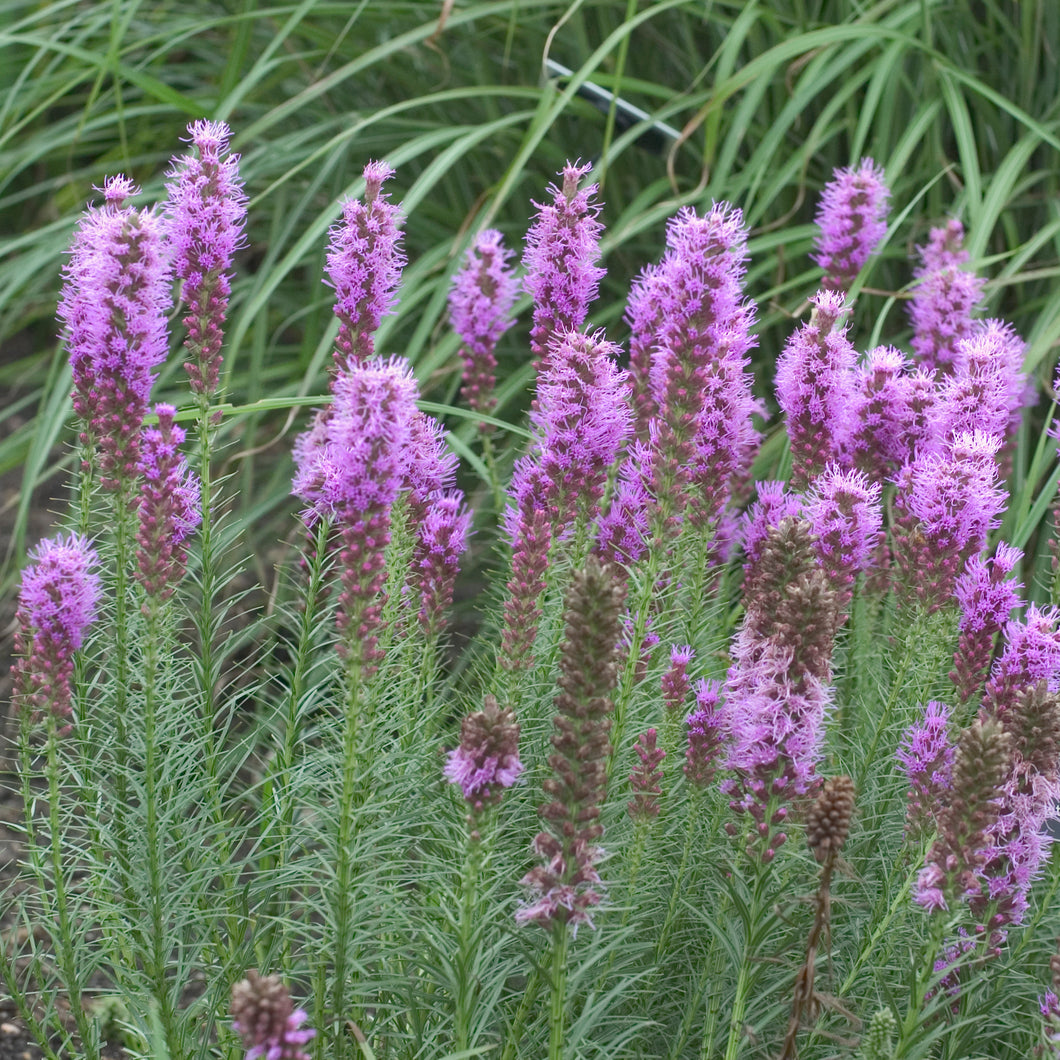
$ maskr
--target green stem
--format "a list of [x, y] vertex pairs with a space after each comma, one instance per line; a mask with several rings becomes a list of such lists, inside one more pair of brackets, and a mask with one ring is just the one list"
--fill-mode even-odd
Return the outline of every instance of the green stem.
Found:
[[539, 993], [543, 977], [539, 966], [536, 965], [528, 979], [513, 1020], [506, 1037], [504, 1049], [501, 1055], [501, 1060], [515, 1060], [517, 1051], [523, 1042], [523, 1033], [527, 1020]]
[[924, 1005], [928, 992], [937, 976], [934, 970], [935, 962], [944, 937], [946, 925], [942, 917], [934, 916], [931, 921], [931, 931], [925, 947], [924, 953], [918, 966], [910, 1005], [901, 1028], [900, 1037], [893, 1054], [893, 1060], [902, 1060], [911, 1046], [915, 1044], [922, 1022]]
[[557, 920], [552, 926], [552, 945], [550, 979], [549, 1060], [562, 1060], [564, 1048], [567, 972], [568, 932], [566, 922]]
[[461, 899], [458, 935], [457, 976], [455, 1007], [455, 1052], [462, 1053], [471, 1047], [471, 1029], [478, 992], [473, 969], [476, 953], [474, 942], [478, 917], [477, 886], [483, 861], [481, 830], [485, 825], [484, 817], [480, 814], [469, 818], [469, 832], [461, 882]]

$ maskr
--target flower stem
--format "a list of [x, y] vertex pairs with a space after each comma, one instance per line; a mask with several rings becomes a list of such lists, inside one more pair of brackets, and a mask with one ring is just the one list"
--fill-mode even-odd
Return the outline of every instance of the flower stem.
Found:
[[549, 1060], [562, 1060], [564, 1049], [567, 971], [568, 933], [566, 921], [556, 920], [552, 928], [551, 964], [549, 983], [550, 994], [549, 1039]]

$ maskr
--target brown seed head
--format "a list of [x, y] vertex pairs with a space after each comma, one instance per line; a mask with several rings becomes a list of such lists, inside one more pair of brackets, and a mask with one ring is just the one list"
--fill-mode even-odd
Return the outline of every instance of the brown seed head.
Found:
[[824, 862], [830, 853], [841, 849], [849, 832], [854, 806], [855, 791], [853, 782], [849, 776], [839, 776], [827, 780], [807, 815], [807, 841], [818, 863]]

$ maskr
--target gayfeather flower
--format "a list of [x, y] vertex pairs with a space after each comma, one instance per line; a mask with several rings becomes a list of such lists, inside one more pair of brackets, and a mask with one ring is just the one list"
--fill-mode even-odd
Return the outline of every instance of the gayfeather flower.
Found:
[[247, 1050], [245, 1060], [308, 1060], [310, 1055], [300, 1048], [315, 1036], [315, 1030], [302, 1027], [308, 1017], [305, 1011], [294, 1007], [287, 989], [278, 976], [260, 976], [252, 969], [246, 978], [233, 986], [231, 1004], [234, 1029], [239, 1033]]
[[627, 373], [618, 368], [614, 358], [619, 350], [599, 333], [589, 335], [568, 331], [552, 345], [549, 360], [539, 377], [536, 405], [530, 413], [535, 435], [530, 456], [517, 464], [511, 489], [518, 502], [527, 490], [537, 489], [542, 475], [547, 483], [541, 499], [552, 515], [554, 533], [562, 530], [580, 513], [590, 518], [595, 516], [608, 471], [631, 432], [632, 414], [628, 404]]
[[796, 488], [802, 488], [831, 462], [847, 467], [857, 425], [858, 393], [856, 375], [857, 354], [840, 322], [845, 310], [842, 293], [820, 292], [812, 299], [814, 308], [809, 322], [800, 326], [787, 342], [777, 364], [775, 383], [778, 403], [786, 415], [792, 455], [792, 481]]
[[1060, 995], [1060, 953], [1054, 953], [1051, 957], [1049, 962], [1052, 989], [1039, 999], [1041, 1013], [1044, 1021], [1043, 1034], [1051, 1055], [1055, 1058], [1060, 1056]]
[[651, 297], [658, 299], [658, 328], [650, 370], [651, 398], [657, 410], [657, 433], [650, 435], [652, 459], [645, 484], [659, 506], [658, 531], [668, 532], [680, 522], [689, 504], [697, 525], [704, 526], [718, 519], [734, 477], [742, 473], [752, 449], [751, 413], [755, 411], [747, 355], [752, 346], [753, 306], [745, 299], [743, 285], [747, 253], [747, 235], [741, 211], [721, 202], [703, 216], [683, 208], [667, 225], [667, 250], [651, 284]]
[[517, 923], [592, 925], [591, 910], [601, 902], [600, 879], [596, 866], [605, 853], [597, 843], [603, 832], [599, 819], [606, 792], [610, 720], [619, 667], [617, 648], [625, 593], [624, 581], [609, 567], [590, 556], [584, 569], [575, 573], [566, 599], [565, 630], [560, 652], [558, 685], [550, 765], [553, 773], [542, 785], [550, 801], [538, 809], [548, 828], [536, 836], [533, 849], [543, 860], [522, 881], [537, 898], [516, 912]]
[[553, 341], [570, 332], [580, 329], [586, 318], [589, 306], [597, 297], [599, 283], [606, 271], [595, 264], [599, 256], [599, 240], [603, 225], [597, 220], [601, 207], [595, 200], [597, 185], [579, 188], [580, 181], [591, 169], [591, 165], [568, 164], [562, 170], [562, 187], [550, 185], [551, 203], [535, 203], [537, 215], [527, 234], [523, 264], [526, 271], [524, 287], [534, 304], [530, 343], [539, 371], [547, 367]]
[[459, 460], [449, 447], [444, 427], [434, 418], [417, 409], [410, 422], [410, 444], [405, 457], [405, 470], [409, 516], [410, 522], [415, 525], [424, 519], [432, 499], [440, 494], [453, 492]]
[[931, 229], [928, 243], [917, 248], [922, 261], [915, 274], [920, 282], [914, 287], [909, 305], [909, 313], [913, 328], [912, 346], [918, 360], [929, 373], [948, 373], [954, 360], [958, 343], [970, 335], [973, 325], [973, 314], [982, 296], [983, 281], [973, 273], [963, 268], [970, 256], [963, 248], [963, 226], [954, 217], [943, 227]]
[[907, 794], [906, 833], [914, 839], [931, 834], [937, 825], [938, 812], [949, 790], [955, 750], [949, 731], [949, 707], [940, 701], [928, 701], [922, 717], [905, 731], [896, 757], [905, 772], [909, 787]]
[[99, 563], [97, 555], [84, 538], [72, 535], [42, 541], [30, 555], [31, 564], [23, 570], [16, 620], [13, 701], [17, 709], [36, 715], [46, 710], [59, 719], [71, 716], [72, 693], [70, 683], [74, 667], [74, 654], [81, 646], [85, 629], [95, 620], [100, 596], [100, 579], [92, 569]]
[[696, 709], [687, 717], [687, 742], [684, 772], [689, 782], [701, 790], [709, 787], [716, 775], [726, 728], [725, 712], [720, 705], [721, 684], [717, 681], [702, 679], [696, 684]]
[[411, 368], [403, 358], [354, 364], [333, 380], [334, 401], [328, 417], [320, 417], [295, 445], [297, 468], [292, 491], [309, 505], [309, 522], [325, 517], [334, 521], [343, 541], [340, 562], [343, 590], [339, 611], [339, 629], [345, 632], [346, 649], [370, 670], [378, 658], [376, 644], [382, 605], [378, 598], [385, 579], [385, 549], [390, 539], [390, 509], [406, 482], [408, 453], [412, 443], [417, 391]]
[[987, 534], [995, 525], [1004, 500], [996, 484], [997, 470], [995, 459], [999, 443], [995, 437], [976, 431], [955, 436], [950, 453], [921, 456], [905, 467], [899, 478], [895, 506], [898, 516], [894, 547], [906, 594], [935, 609], [951, 596], [957, 578], [970, 558], [983, 550]]
[[812, 482], [812, 491], [802, 510], [816, 539], [814, 547], [820, 563], [839, 594], [839, 605], [844, 608], [852, 598], [855, 577], [870, 566], [881, 536], [882, 512], [880, 501], [881, 486], [877, 483], [870, 483], [864, 473], [852, 470], [846, 471], [831, 465]]
[[516, 783], [524, 768], [518, 757], [519, 725], [512, 710], [502, 709], [494, 695], [486, 694], [482, 709], [467, 715], [462, 721], [460, 743], [448, 756], [444, 774], [449, 781], [458, 786], [473, 812], [479, 813], [486, 805], [498, 802], [504, 790]]
[[647, 445], [638, 440], [631, 443], [619, 470], [619, 477], [606, 512], [599, 515], [596, 521], [596, 551], [604, 559], [621, 565], [637, 563], [646, 553], [649, 530], [649, 513], [652, 502], [645, 483], [646, 470], [650, 466], [651, 453]]
[[650, 728], [638, 738], [634, 745], [634, 749], [640, 761], [628, 779], [635, 795], [627, 804], [627, 810], [631, 818], [643, 826], [659, 815], [660, 810], [659, 797], [662, 792], [661, 783], [663, 776], [660, 766], [667, 752], [657, 746], [657, 730]]
[[144, 430], [141, 441], [139, 519], [137, 562], [137, 576], [149, 596], [162, 601], [172, 594], [186, 567], [186, 542], [201, 521], [200, 481], [189, 469], [178, 448], [185, 438], [185, 431], [174, 423], [176, 410], [172, 405], [160, 404], [155, 407], [159, 426]]
[[807, 812], [806, 825], [807, 843], [818, 863], [824, 863], [834, 858], [845, 842], [850, 830], [855, 804], [855, 788], [850, 776], [837, 776], [825, 781], [820, 792]]
[[934, 376], [924, 368], [918, 368], [903, 378], [899, 391], [901, 405], [898, 409], [898, 422], [903, 426], [895, 441], [895, 465], [900, 468], [918, 458], [944, 453], [948, 448], [939, 432], [941, 418], [939, 411], [941, 396]]
[[984, 705], [992, 715], [1001, 716], [1016, 703], [1023, 690], [1042, 681], [1047, 681], [1051, 690], [1055, 690], [1060, 682], [1060, 632], [1057, 628], [1059, 613], [1055, 608], [1040, 609], [1031, 603], [1024, 619], [1009, 621], [1005, 626], [1005, 647], [994, 665], [986, 687]]
[[[461, 355], [464, 362], [462, 396], [471, 409], [489, 414], [495, 406], [495, 371], [497, 363], [494, 352], [499, 338], [513, 323], [512, 310], [518, 294], [518, 281], [508, 263], [513, 252], [504, 246], [502, 233], [491, 229], [480, 232], [469, 249], [464, 265], [454, 276], [449, 298], [449, 311], [452, 327], [462, 341]], [[482, 422], [479, 429], [486, 431], [491, 425]]]
[[661, 684], [664, 703], [667, 710], [673, 712], [682, 710], [691, 686], [687, 673], [687, 667], [694, 655], [694, 650], [689, 646], [672, 646], [670, 656], [670, 667], [661, 679]]
[[105, 206], [88, 208], [72, 241], [58, 313], [63, 323], [74, 382], [73, 407], [85, 426], [80, 438], [87, 447], [98, 443], [103, 485], [111, 489], [134, 476], [138, 459], [140, 433], [156, 368], [166, 357], [168, 347], [167, 318], [171, 299], [169, 247], [165, 222], [156, 213], [123, 205], [125, 199], [139, 191], [126, 177], [113, 177], [104, 184]]
[[459, 491], [447, 494], [437, 494], [430, 503], [423, 519], [416, 527], [417, 543], [413, 559], [416, 580], [420, 594], [419, 622], [427, 637], [431, 638], [441, 630], [445, 620], [445, 614], [452, 601], [454, 585], [461, 557], [466, 549], [471, 522], [471, 514], [463, 503], [463, 494]]
[[[770, 531], [747, 578], [759, 588], [750, 598], [745, 597], [745, 616], [733, 640], [732, 659], [725, 687], [726, 713], [730, 743], [726, 766], [737, 775], [722, 785], [735, 811], [749, 813], [756, 823], [759, 856], [769, 862], [786, 836], [779, 828], [787, 817], [786, 801], [813, 790], [825, 717], [831, 701], [831, 657], [840, 620], [838, 593], [816, 561], [810, 527], [804, 520], [788, 517]], [[755, 855], [755, 843], [747, 851]]]
[[174, 159], [166, 187], [174, 253], [174, 274], [182, 282], [181, 299], [188, 311], [183, 320], [187, 333], [185, 344], [192, 358], [185, 366], [193, 393], [210, 395], [217, 389], [221, 359], [220, 352], [231, 287], [229, 271], [243, 236], [247, 201], [239, 171], [240, 155], [228, 154], [230, 128], [223, 122], [195, 121], [188, 126], [189, 138], [199, 155], [190, 154]]
[[393, 312], [396, 302], [396, 293], [406, 259], [400, 245], [402, 217], [400, 208], [390, 203], [381, 186], [395, 173], [384, 161], [368, 162], [363, 171], [365, 190], [363, 200], [348, 200], [343, 204], [342, 219], [331, 229], [327, 261], [328, 284], [335, 289], [334, 311], [340, 322], [334, 355], [336, 370], [341, 372], [375, 354], [374, 337], [383, 316]]
[[836, 170], [831, 181], [823, 188], [815, 220], [821, 230], [815, 242], [816, 252], [812, 259], [826, 272], [821, 287], [827, 291], [844, 291], [848, 289], [885, 234], [887, 209], [890, 193], [885, 183], [883, 170], [870, 158], [864, 158], [857, 167]]
[[633, 407], [635, 415], [635, 431], [638, 438], [646, 441], [650, 423], [659, 411], [652, 391], [651, 369], [666, 310], [665, 298], [666, 268], [662, 265], [649, 265], [644, 267], [635, 279], [630, 290], [625, 319], [631, 330], [629, 342], [629, 365]]
[[888, 477], [910, 458], [906, 436], [910, 426], [908, 401], [909, 377], [906, 373], [908, 363], [904, 354], [894, 347], [880, 346], [869, 351], [863, 364], [857, 366], [855, 373], [855, 388], [857, 392], [857, 421], [852, 440], [852, 450], [856, 466], [874, 478]]
[[940, 812], [938, 822], [939, 833], [929, 852], [914, 887], [914, 900], [929, 911], [952, 909], [953, 903], [980, 894], [983, 886], [977, 874], [987, 856], [988, 834], [999, 814], [999, 786], [1011, 768], [1012, 756], [1012, 741], [995, 720], [984, 723], [976, 721], [961, 733], [954, 758], [946, 806]]
[[784, 481], [767, 480], [757, 483], [757, 498], [744, 518], [741, 536], [746, 560], [744, 566], [744, 600], [745, 612], [749, 609], [761, 609], [761, 594], [770, 589], [767, 578], [759, 578], [755, 573], [762, 568], [760, 561], [765, 547], [772, 544], [776, 528], [786, 519], [795, 519], [801, 516], [804, 499], [802, 495], [788, 492]]
[[980, 690], [993, 653], [995, 635], [1007, 625], [1011, 611], [1020, 603], [1018, 590], [1022, 585], [1007, 577], [1022, 559], [1022, 551], [1001, 542], [992, 560], [985, 560], [979, 555], [971, 557], [955, 584], [955, 595], [961, 611], [958, 646], [954, 655], [954, 669], [949, 676], [956, 686], [960, 702], [964, 703]]

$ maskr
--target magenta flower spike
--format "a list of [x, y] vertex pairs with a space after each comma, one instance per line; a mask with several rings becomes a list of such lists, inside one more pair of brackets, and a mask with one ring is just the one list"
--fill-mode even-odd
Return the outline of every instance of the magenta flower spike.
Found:
[[691, 646], [672, 646], [670, 654], [670, 666], [661, 679], [661, 685], [664, 705], [668, 711], [676, 713], [683, 710], [691, 685], [687, 672], [687, 668], [695, 653]]
[[842, 293], [821, 292], [815, 296], [810, 321], [800, 326], [789, 339], [778, 361], [775, 380], [777, 400], [786, 415], [791, 447], [793, 485], [799, 490], [831, 463], [849, 467], [857, 425], [858, 394], [856, 373], [857, 355], [841, 322], [845, 309]]
[[869, 351], [863, 364], [856, 366], [855, 377], [857, 421], [852, 440], [852, 449], [855, 465], [875, 479], [891, 477], [911, 456], [907, 439], [912, 427], [909, 401], [911, 388], [906, 355], [894, 347], [882, 346]]
[[803, 512], [816, 538], [814, 547], [819, 561], [838, 593], [840, 606], [845, 608], [852, 598], [854, 582], [858, 574], [869, 569], [881, 540], [882, 528], [881, 487], [879, 483], [871, 483], [863, 472], [841, 469], [831, 464], [811, 485], [811, 493], [805, 504]]
[[1041, 609], [1031, 603], [1023, 620], [1012, 620], [1005, 624], [1005, 647], [993, 667], [986, 688], [984, 707], [992, 715], [1002, 717], [1016, 703], [1023, 689], [1046, 680], [1052, 690], [1060, 683], [1060, 631], [1057, 627], [1060, 614], [1056, 608]]
[[943, 455], [932, 454], [915, 459], [899, 476], [895, 507], [898, 515], [894, 549], [907, 595], [934, 609], [946, 602], [954, 591], [956, 580], [970, 558], [984, 549], [988, 532], [996, 527], [1004, 499], [996, 484], [998, 439], [978, 431], [955, 436], [951, 451]]
[[980, 555], [972, 556], [956, 581], [955, 594], [961, 612], [958, 646], [954, 655], [954, 669], [949, 676], [956, 686], [958, 698], [962, 704], [980, 691], [993, 654], [995, 635], [1007, 626], [1011, 611], [1020, 604], [1019, 590], [1023, 585], [1008, 577], [1023, 557], [1022, 551], [1002, 542], [991, 559], [985, 561]]
[[640, 440], [647, 440], [649, 425], [658, 412], [651, 384], [651, 369], [664, 318], [665, 270], [661, 265], [648, 265], [642, 269], [633, 282], [629, 296], [625, 319], [631, 330], [629, 345], [629, 365], [633, 408], [635, 415], [635, 433]]
[[635, 742], [634, 749], [639, 759], [639, 763], [629, 777], [630, 785], [634, 793], [633, 797], [627, 804], [627, 810], [631, 818], [639, 825], [645, 825], [658, 816], [660, 811], [659, 797], [663, 794], [661, 785], [663, 774], [660, 767], [667, 752], [657, 746], [657, 731], [653, 728], [649, 728]]
[[92, 569], [98, 565], [98, 556], [84, 538], [72, 535], [43, 541], [30, 554], [31, 563], [23, 571], [16, 620], [13, 701], [17, 709], [36, 717], [46, 711], [59, 720], [72, 715], [72, 692], [70, 683], [74, 667], [74, 655], [81, 647], [85, 630], [95, 620], [101, 592], [99, 576]]
[[702, 679], [696, 684], [696, 709], [687, 717], [687, 742], [684, 772], [688, 781], [701, 790], [711, 786], [717, 773], [726, 732], [726, 713], [720, 704], [721, 694], [721, 682]]
[[972, 334], [973, 315], [982, 297], [983, 280], [964, 268], [969, 255], [962, 247], [964, 234], [961, 222], [953, 218], [943, 227], [931, 229], [927, 245], [917, 247], [921, 262], [915, 274], [919, 282], [913, 289], [909, 310], [913, 331], [912, 346], [917, 359], [929, 373], [944, 375], [949, 372], [954, 361], [958, 343]]
[[187, 540], [201, 522], [201, 493], [199, 480], [189, 469], [178, 448], [185, 439], [185, 431], [174, 423], [176, 410], [172, 405], [160, 404], [155, 407], [159, 426], [144, 430], [141, 441], [139, 519], [137, 562], [137, 577], [148, 595], [162, 601], [171, 595], [186, 570]]
[[488, 694], [484, 697], [483, 708], [466, 716], [462, 722], [460, 743], [448, 756], [444, 771], [445, 778], [460, 788], [473, 813], [480, 813], [488, 805], [499, 801], [504, 791], [518, 781], [525, 768], [518, 757], [519, 725], [512, 710], [502, 709], [494, 696]]
[[167, 317], [171, 301], [168, 233], [164, 220], [153, 212], [124, 205], [125, 199], [140, 190], [125, 177], [112, 177], [104, 183], [104, 206], [88, 208], [72, 241], [58, 313], [63, 324], [73, 377], [73, 407], [84, 426], [80, 439], [85, 446], [98, 445], [103, 486], [113, 489], [136, 474], [141, 428], [157, 366], [165, 360], [168, 347]]
[[211, 395], [218, 389], [223, 329], [229, 303], [232, 260], [242, 244], [247, 204], [239, 169], [240, 155], [227, 153], [231, 131], [225, 122], [195, 121], [188, 126], [189, 141], [198, 152], [174, 159], [166, 187], [174, 253], [174, 272], [181, 285], [181, 299], [187, 311], [183, 321], [187, 334], [185, 345], [192, 358], [185, 365], [193, 393]]
[[653, 459], [646, 484], [668, 524], [657, 529], [668, 531], [680, 523], [689, 504], [697, 526], [717, 521], [733, 480], [744, 471], [755, 440], [750, 415], [755, 411], [747, 355], [752, 346], [753, 306], [745, 300], [743, 285], [747, 254], [747, 235], [741, 211], [721, 202], [702, 217], [686, 207], [670, 220], [667, 229], [667, 251], [651, 285], [652, 297], [659, 300], [659, 326], [650, 371], [651, 398], [657, 410], [657, 434], [651, 436]]
[[372, 357], [375, 353], [374, 336], [383, 317], [393, 312], [397, 301], [397, 290], [406, 259], [400, 244], [403, 219], [400, 208], [390, 203], [381, 187], [395, 172], [386, 162], [376, 161], [367, 163], [363, 171], [365, 190], [363, 200], [348, 200], [343, 203], [341, 220], [331, 228], [327, 260], [328, 283], [335, 289], [334, 311], [340, 322], [334, 354], [335, 370], [341, 372]]
[[831, 181], [823, 189], [815, 219], [820, 231], [815, 243], [814, 262], [826, 271], [821, 288], [826, 291], [847, 291], [886, 233], [886, 218], [890, 193], [884, 181], [884, 172], [872, 159], [864, 158], [857, 167], [836, 170]]
[[[519, 293], [519, 283], [509, 264], [513, 252], [504, 246], [502, 233], [491, 229], [480, 232], [469, 249], [464, 264], [454, 276], [448, 302], [451, 325], [462, 341], [461, 355], [464, 364], [462, 396], [472, 410], [488, 414], [495, 408], [496, 365], [495, 348], [500, 337], [514, 322], [512, 310]], [[479, 423], [480, 430], [487, 431], [492, 425]]]
[[234, 1029], [242, 1037], [246, 1055], [245, 1060], [309, 1060], [309, 1054], [300, 1048], [315, 1036], [315, 1031], [303, 1026], [308, 1017], [304, 1010], [295, 1009], [287, 989], [278, 976], [259, 976], [256, 971], [250, 970], [245, 979], [235, 985], [232, 990], [231, 1011]]
[[595, 551], [603, 558], [620, 565], [629, 565], [637, 562], [646, 554], [649, 531], [649, 512], [652, 501], [644, 481], [651, 462], [651, 452], [648, 446], [638, 440], [631, 443], [619, 470], [619, 477], [607, 511], [597, 516]]
[[446, 613], [452, 602], [454, 587], [461, 557], [466, 550], [471, 523], [471, 514], [464, 504], [462, 491], [438, 494], [430, 502], [423, 520], [416, 527], [417, 543], [413, 558], [420, 598], [419, 622], [427, 638], [435, 637], [444, 627]]
[[938, 812], [948, 796], [955, 748], [949, 729], [949, 707], [940, 701], [929, 701], [925, 707], [922, 718], [906, 730], [896, 756], [906, 775], [909, 787], [907, 795], [906, 834], [915, 839], [931, 834], [938, 825]]
[[318, 416], [313, 426], [295, 444], [297, 467], [292, 491], [310, 506], [306, 518], [310, 524], [321, 518], [332, 519], [341, 536], [340, 575], [343, 587], [338, 616], [340, 630], [344, 632], [345, 651], [370, 674], [379, 658], [376, 646], [382, 609], [379, 597], [386, 577], [385, 551], [390, 539], [390, 513], [394, 502], [407, 481], [409, 452], [413, 442], [413, 418], [419, 414], [416, 407], [417, 389], [410, 365], [402, 358], [357, 363], [333, 379], [334, 402], [328, 416]]
[[606, 271], [595, 264], [600, 255], [599, 241], [603, 226], [597, 219], [601, 208], [595, 198], [598, 188], [595, 184], [580, 188], [580, 181], [591, 171], [591, 164], [567, 163], [562, 172], [562, 186], [549, 185], [552, 202], [535, 204], [538, 213], [527, 234], [523, 263], [525, 269], [524, 288], [533, 300], [533, 322], [530, 334], [531, 349], [539, 372], [548, 366], [553, 342], [568, 332], [579, 330], [585, 321], [589, 305], [597, 298], [599, 283]]

